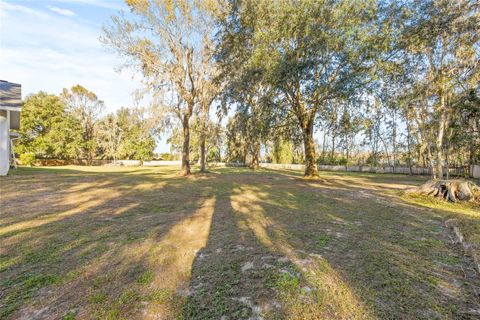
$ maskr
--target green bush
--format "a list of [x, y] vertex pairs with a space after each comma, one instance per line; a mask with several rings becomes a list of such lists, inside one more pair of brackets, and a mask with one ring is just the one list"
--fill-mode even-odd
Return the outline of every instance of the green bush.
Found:
[[337, 159], [336, 162], [339, 165], [347, 165], [348, 162], [346, 158], [345, 157], [341, 157]]
[[23, 153], [25, 154], [21, 154], [19, 160], [23, 166], [33, 166], [31, 165], [35, 163], [36, 157], [34, 153]]
[[161, 153], [160, 156], [162, 160], [172, 161], [177, 160], [179, 160], [180, 159], [178, 155], [170, 153]]

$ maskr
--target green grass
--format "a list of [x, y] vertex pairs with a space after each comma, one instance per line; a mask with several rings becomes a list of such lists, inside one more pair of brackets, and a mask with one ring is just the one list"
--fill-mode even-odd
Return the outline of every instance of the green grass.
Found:
[[323, 235], [318, 235], [315, 237], [317, 241], [318, 246], [321, 247], [325, 247], [328, 243], [330, 239], [331, 238], [327, 235], [325, 235], [321, 234]]
[[474, 202], [460, 203], [452, 203], [442, 200], [425, 196], [408, 194], [403, 196], [404, 199], [409, 202], [414, 204], [435, 210], [441, 213], [445, 220], [452, 219], [457, 219], [459, 228], [464, 236], [466, 241], [478, 254], [480, 257], [480, 225], [479, 221], [480, 217], [480, 204]]
[[472, 270], [472, 263], [459, 247], [451, 242], [451, 231], [444, 227], [446, 219], [457, 218], [468, 241], [475, 245], [480, 244], [480, 211], [478, 206], [451, 204], [428, 198], [402, 194], [403, 190], [422, 183], [426, 178], [384, 174], [321, 172], [319, 180], [303, 180], [299, 171], [252, 170], [241, 168], [216, 168], [205, 174], [196, 174], [187, 178], [179, 176], [176, 168], [76, 167], [21, 168], [9, 176], [0, 178], [2, 189], [0, 223], [0, 319], [46, 317], [62, 319], [142, 319], [146, 317], [169, 319], [242, 319], [261, 316], [267, 319], [432, 319], [475, 318], [474, 310], [480, 307], [475, 291], [480, 284], [480, 278]]

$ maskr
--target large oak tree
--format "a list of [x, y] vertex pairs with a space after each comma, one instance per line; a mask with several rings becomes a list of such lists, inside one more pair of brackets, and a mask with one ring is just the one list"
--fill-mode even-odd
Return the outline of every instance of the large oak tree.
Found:
[[190, 158], [189, 154], [190, 136], [190, 120], [199, 103], [205, 111], [212, 100], [212, 94], [203, 91], [212, 89], [206, 84], [214, 76], [207, 73], [215, 71], [211, 64], [212, 59], [211, 40], [214, 30], [214, 17], [221, 12], [221, 2], [213, 1], [175, 0], [171, 1], [163, 0], [126, 0], [132, 14], [127, 15], [122, 12], [112, 18], [111, 24], [105, 27], [101, 41], [120, 55], [125, 58], [126, 65], [135, 68], [141, 72], [149, 94], [153, 95], [158, 116], [164, 120], [169, 117], [175, 119], [180, 123], [183, 131], [182, 171], [186, 175], [190, 174]]
[[305, 176], [317, 176], [314, 137], [314, 126], [316, 118], [330, 101], [347, 97], [366, 84], [375, 65], [374, 60], [383, 48], [378, 24], [377, 13], [378, 5], [373, 1], [312, 0], [298, 1], [262, 1], [246, 0], [234, 1], [229, 15], [223, 22], [222, 38], [219, 57], [224, 67], [235, 69], [241, 75], [249, 76], [253, 72], [260, 74], [264, 83], [268, 83], [277, 93], [277, 108], [286, 116], [293, 113], [302, 132], [305, 154]]

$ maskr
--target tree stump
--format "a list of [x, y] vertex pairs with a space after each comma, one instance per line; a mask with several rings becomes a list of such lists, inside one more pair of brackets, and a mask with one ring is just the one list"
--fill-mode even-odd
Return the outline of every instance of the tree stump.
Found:
[[480, 200], [480, 188], [472, 182], [458, 179], [459, 180], [430, 180], [418, 187], [409, 190], [410, 193], [414, 193], [436, 197], [444, 199], [452, 202], [465, 201]]

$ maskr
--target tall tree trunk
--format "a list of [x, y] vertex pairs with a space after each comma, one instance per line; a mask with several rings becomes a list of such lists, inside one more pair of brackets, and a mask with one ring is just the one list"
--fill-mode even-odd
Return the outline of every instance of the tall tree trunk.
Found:
[[445, 131], [447, 124], [447, 119], [445, 101], [445, 97], [443, 93], [441, 94], [440, 117], [436, 142], [436, 173], [435, 175], [437, 179], [443, 179], [443, 169], [442, 165], [443, 157], [443, 139]]
[[441, 37], [441, 53], [439, 70], [440, 72], [440, 85], [439, 89], [440, 103], [440, 116], [437, 135], [436, 142], [436, 175], [437, 179], [443, 179], [444, 174], [443, 173], [442, 161], [443, 159], [443, 143], [445, 131], [447, 127], [447, 121], [446, 90], [446, 80], [444, 67], [445, 49], [445, 33], [443, 33]]
[[304, 177], [317, 177], [318, 173], [317, 166], [315, 160], [315, 148], [313, 136], [313, 119], [309, 119], [302, 129], [303, 129], [304, 146], [305, 152], [305, 170]]
[[190, 114], [187, 114], [183, 115], [182, 123], [183, 129], [183, 137], [182, 162], [182, 171], [183, 175], [190, 175], [191, 171], [190, 164], [189, 152], [190, 144], [190, 133], [189, 122]]
[[411, 142], [411, 130], [409, 117], [407, 112], [405, 117], [406, 121], [407, 137], [407, 141], [408, 159], [409, 175], [411, 175], [413, 174], [412, 169], [412, 161]]
[[350, 149], [349, 146], [350, 148], [349, 138], [347, 134], [346, 141], [346, 162], [345, 166], [348, 167], [350, 153]]
[[416, 129], [417, 137], [418, 147], [416, 151], [417, 155], [417, 159], [419, 163], [421, 163], [423, 167], [426, 167], [427, 166], [425, 154], [426, 148], [426, 144], [423, 138], [423, 136], [420, 132], [422, 131], [419, 129], [417, 131]]
[[200, 170], [201, 172], [205, 172], [206, 170], [206, 141], [205, 134], [203, 133], [201, 133], [200, 152]]
[[335, 149], [336, 145], [335, 147], [336, 134], [335, 129], [332, 134], [332, 147], [330, 160], [333, 162], [334, 162], [335, 158]]
[[260, 145], [259, 143], [255, 143], [252, 149], [252, 161], [250, 165], [251, 168], [254, 169], [258, 169], [259, 165], [259, 161]]
[[[416, 114], [414, 118], [417, 124], [419, 130], [417, 132], [419, 141], [422, 141], [421, 144], [420, 152], [422, 156], [423, 160], [423, 166], [426, 167], [426, 162], [428, 161], [432, 170], [433, 179], [437, 179], [437, 172], [432, 154], [432, 142], [433, 138], [430, 137], [434, 134], [430, 129], [426, 129], [423, 120], [423, 116]], [[424, 102], [420, 107], [422, 108], [426, 103]], [[426, 150], [426, 158], [425, 155], [423, 149]], [[422, 101], [426, 101], [424, 97]]]
[[382, 143], [384, 147], [386, 158], [387, 156], [387, 164], [389, 167], [391, 163], [390, 159], [390, 156], [388, 151], [388, 147], [386, 142], [380, 135], [380, 140]]
[[[451, 148], [450, 143], [451, 140], [453, 135], [453, 130], [449, 129], [448, 131], [445, 156], [446, 171], [446, 175], [447, 181], [450, 177], [449, 171], [450, 161], [449, 154], [451, 149], [453, 149], [453, 154], [455, 154], [455, 147]], [[455, 168], [455, 159], [454, 157], [453, 165]], [[449, 122], [449, 120], [447, 116], [447, 125]]]
[[206, 170], [206, 134], [207, 126], [206, 122], [207, 120], [207, 116], [205, 115], [206, 116], [201, 118], [201, 122], [200, 143], [200, 172], [205, 172]]
[[372, 158], [371, 167], [373, 167], [377, 166], [378, 160], [377, 161], [378, 155], [378, 135], [376, 131], [377, 131], [375, 128], [373, 133], [371, 133], [371, 139], [370, 137], [371, 144]]
[[477, 123], [475, 118], [471, 118], [470, 120], [471, 126], [471, 132], [476, 133], [477, 133], [476, 136], [478, 137], [472, 136], [472, 139], [469, 144], [470, 145], [469, 152], [469, 165], [473, 165], [477, 164], [476, 153], [476, 147], [478, 144], [479, 139], [478, 139], [480, 131], [480, 128], [477, 128]]
[[448, 147], [445, 153], [445, 157], [446, 171], [446, 178], [448, 181], [449, 177], [449, 166], [448, 151], [449, 153]]
[[395, 168], [397, 161], [397, 144], [396, 140], [397, 132], [397, 118], [396, 111], [395, 109], [393, 115], [392, 134], [392, 140], [393, 154], [392, 153], [393, 160], [393, 167]]
[[326, 143], [326, 136], [327, 134], [325, 129], [323, 134], [322, 151], [322, 164], [325, 164], [325, 155], [326, 149], [325, 151]]
[[433, 158], [431, 148], [432, 150], [430, 143], [427, 143], [427, 160], [430, 164], [430, 166], [432, 169], [433, 180], [437, 178], [437, 172], [435, 169], [435, 165], [434, 160]]

